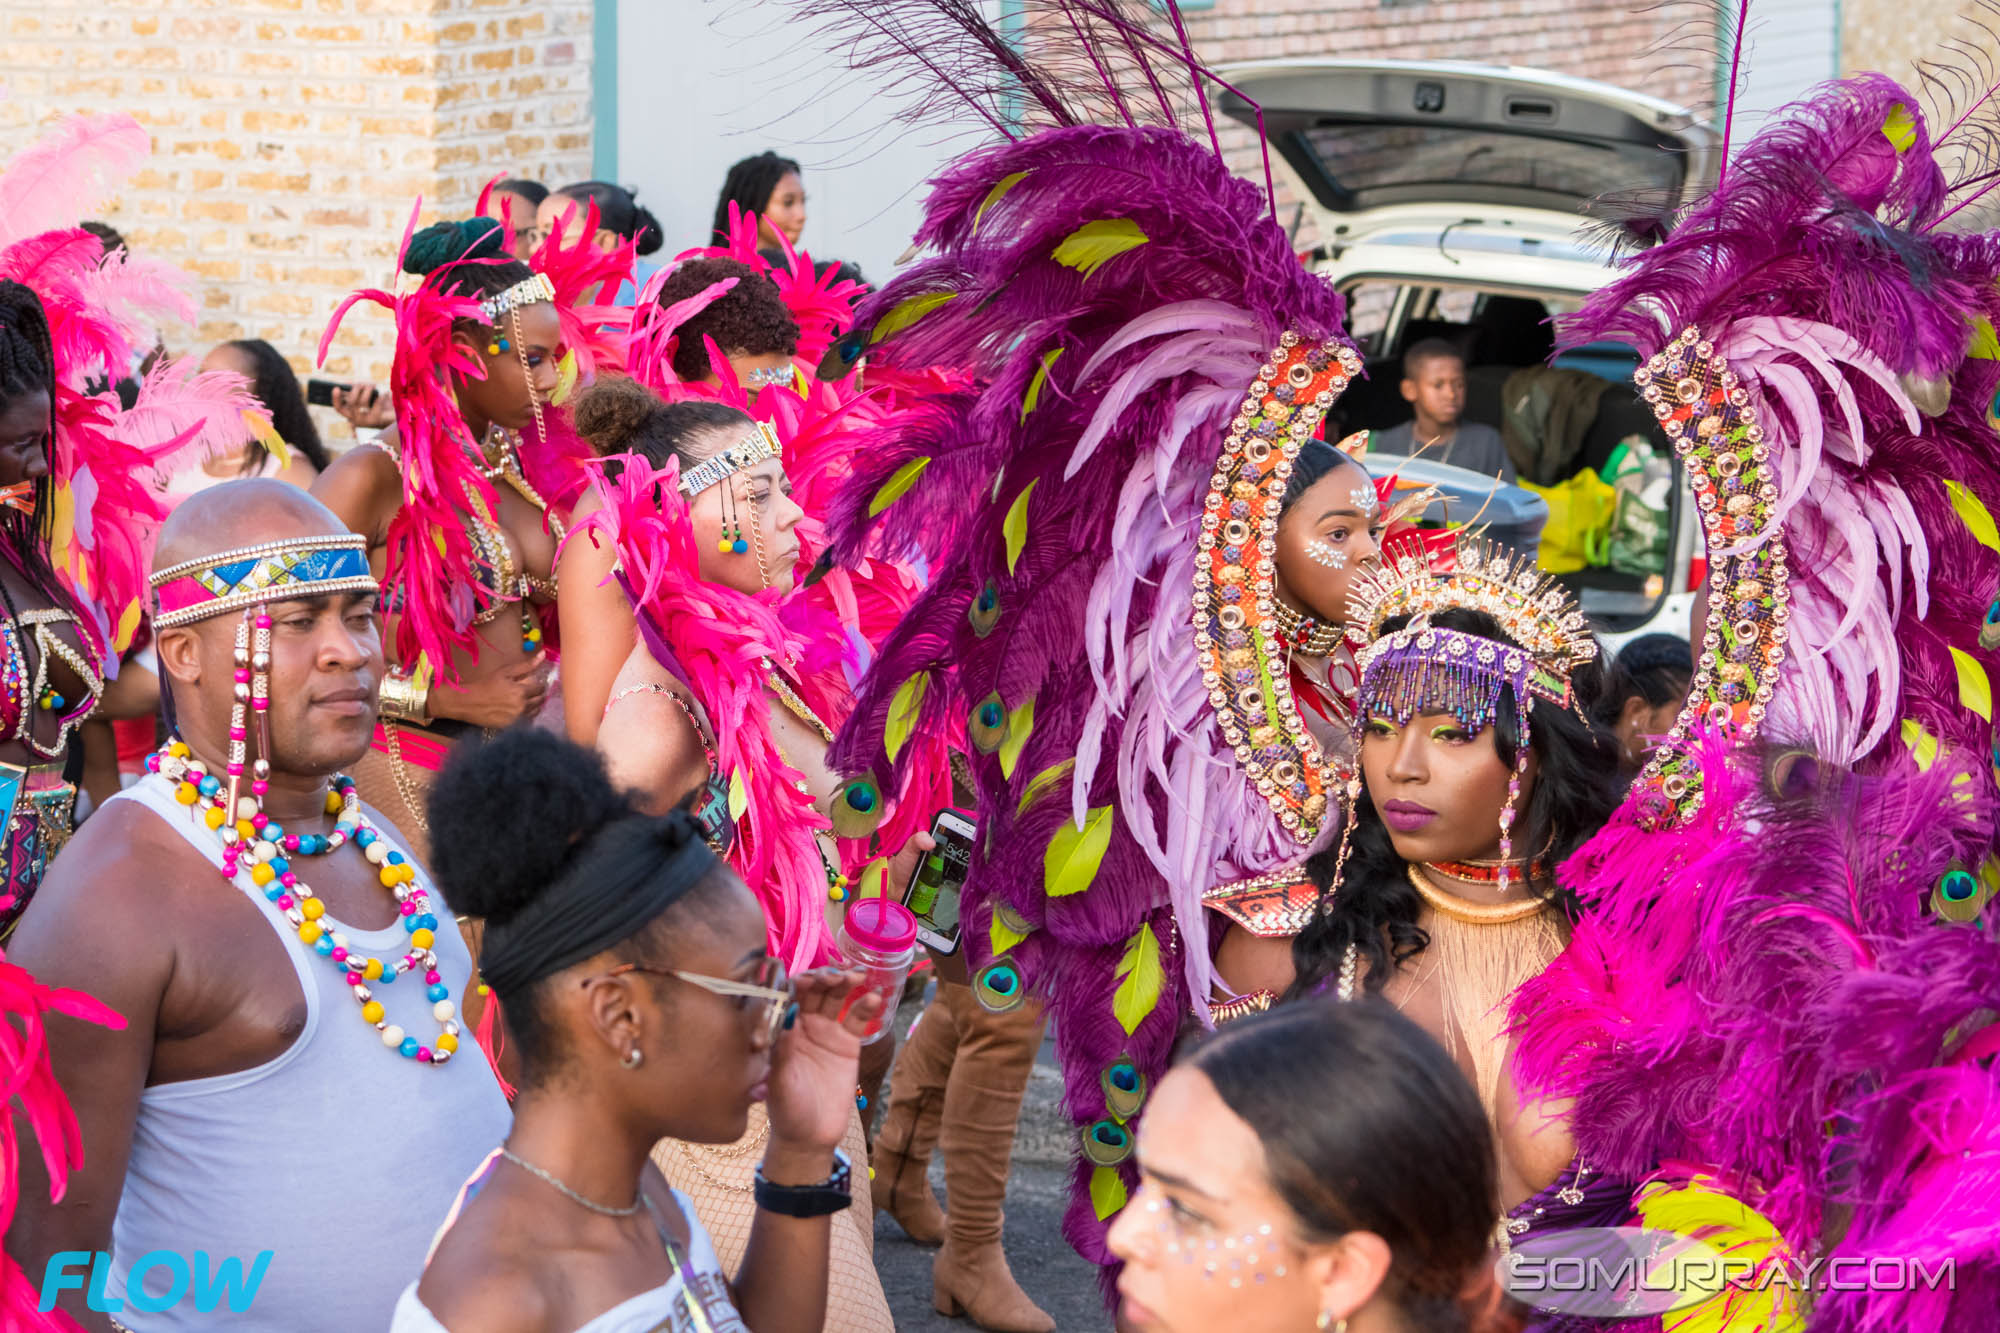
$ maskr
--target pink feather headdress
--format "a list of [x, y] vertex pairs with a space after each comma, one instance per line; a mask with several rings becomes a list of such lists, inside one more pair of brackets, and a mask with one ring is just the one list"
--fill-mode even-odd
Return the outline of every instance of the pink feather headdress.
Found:
[[[475, 553], [460, 512], [474, 501], [496, 514], [498, 497], [476, 461], [480, 450], [458, 410], [453, 380], [484, 378], [484, 366], [472, 350], [451, 336], [459, 320], [482, 321], [481, 302], [473, 296], [448, 294], [440, 290], [458, 264], [506, 261], [460, 260], [434, 271], [405, 296], [375, 288], [353, 293], [338, 306], [321, 340], [317, 358], [323, 362], [342, 319], [357, 302], [370, 301], [393, 315], [397, 336], [389, 386], [395, 406], [404, 499], [388, 528], [384, 586], [397, 600], [401, 610], [394, 648], [397, 661], [413, 666], [421, 655], [440, 673], [449, 673], [454, 652], [478, 653], [478, 640], [472, 622], [483, 594], [473, 580]], [[421, 199], [412, 210], [398, 254], [406, 254], [421, 208]]]
[[0, 276], [26, 285], [40, 298], [49, 323], [55, 382], [51, 477], [54, 505], [50, 560], [84, 614], [85, 626], [111, 668], [138, 629], [146, 598], [145, 577], [164, 507], [150, 478], [237, 448], [252, 438], [273, 440], [268, 411], [256, 401], [242, 375], [202, 371], [191, 361], [161, 360], [142, 378], [134, 406], [121, 411], [116, 396], [102, 388], [127, 377], [156, 344], [159, 322], [192, 322], [195, 310], [186, 275], [162, 261], [120, 253], [106, 256], [99, 238], [74, 226], [144, 160], [151, 148], [145, 131], [125, 115], [73, 118], [15, 157], [0, 176]]
[[772, 952], [795, 968], [814, 967], [832, 955], [825, 923], [826, 873], [815, 843], [815, 831], [829, 827], [775, 741], [764, 680], [765, 661], [790, 663], [804, 647], [777, 616], [774, 593], [754, 597], [703, 579], [687, 503], [680, 494], [678, 461], [656, 470], [640, 456], [625, 454], [593, 462], [594, 493], [603, 503], [565, 538], [611, 543], [646, 640], [693, 692], [713, 729], [720, 774], [728, 784], [737, 833], [728, 860], [763, 905]]

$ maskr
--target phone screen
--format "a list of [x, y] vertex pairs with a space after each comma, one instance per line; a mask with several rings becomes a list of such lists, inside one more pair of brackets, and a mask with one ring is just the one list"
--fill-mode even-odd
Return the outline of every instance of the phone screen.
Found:
[[936, 820], [931, 833], [938, 846], [921, 859], [904, 902], [917, 917], [920, 932], [955, 940], [959, 929], [961, 892], [968, 874], [973, 832], [970, 822], [948, 813]]

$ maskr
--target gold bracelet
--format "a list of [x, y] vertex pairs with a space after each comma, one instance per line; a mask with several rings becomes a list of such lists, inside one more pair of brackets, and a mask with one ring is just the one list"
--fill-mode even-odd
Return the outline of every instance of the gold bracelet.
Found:
[[384, 720], [422, 726], [429, 724], [427, 684], [393, 669], [384, 678], [380, 688], [378, 709]]

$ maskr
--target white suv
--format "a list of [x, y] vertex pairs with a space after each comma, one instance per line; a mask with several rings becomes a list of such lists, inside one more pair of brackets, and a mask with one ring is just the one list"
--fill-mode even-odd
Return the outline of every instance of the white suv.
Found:
[[[1548, 362], [1554, 344], [1547, 318], [1569, 312], [1613, 277], [1606, 238], [1590, 236], [1591, 219], [1645, 233], [1713, 177], [1719, 136], [1677, 106], [1612, 87], [1537, 70], [1451, 62], [1321, 60], [1257, 62], [1217, 71], [1244, 94], [1221, 101], [1228, 115], [1255, 127], [1258, 104], [1272, 158], [1299, 202], [1292, 221], [1295, 237], [1310, 216], [1319, 244], [1301, 256], [1343, 292], [1370, 375], [1343, 394], [1328, 430], [1386, 429], [1411, 418], [1399, 391], [1402, 352], [1420, 339], [1441, 337], [1458, 345], [1468, 361], [1467, 419], [1506, 429], [1508, 397], [1526, 402], [1518, 372]], [[1655, 483], [1651, 500], [1667, 508], [1667, 550], [1652, 549], [1644, 568], [1596, 566], [1563, 577], [1612, 645], [1653, 628], [1684, 634], [1702, 567], [1691, 498], [1670, 447], [1629, 381], [1637, 358], [1627, 346], [1601, 343], [1554, 359], [1557, 368], [1586, 371], [1612, 383], [1578, 381], [1597, 408], [1541, 440], [1518, 413], [1509, 451], [1527, 450], [1542, 485], [1606, 463], [1622, 441], [1637, 433], [1672, 467], [1672, 480]], [[1451, 517], [1463, 519], [1485, 507], [1480, 519], [1530, 545], [1547, 508], [1533, 492], [1421, 459], [1403, 472], [1447, 490]]]

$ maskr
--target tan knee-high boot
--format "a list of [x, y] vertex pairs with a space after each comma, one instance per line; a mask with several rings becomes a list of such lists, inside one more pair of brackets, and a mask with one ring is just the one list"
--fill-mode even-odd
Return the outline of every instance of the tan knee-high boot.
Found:
[[890, 1102], [871, 1151], [872, 1195], [876, 1210], [888, 1213], [917, 1244], [939, 1246], [945, 1240], [945, 1216], [929, 1184], [928, 1171], [943, 1115], [947, 1084], [959, 1041], [957, 1018], [943, 997], [951, 984], [940, 982], [939, 999], [927, 1008], [900, 1052], [890, 1077]]
[[1001, 1245], [1004, 1199], [1019, 1112], [1044, 1027], [1039, 1007], [1031, 1004], [1001, 1016], [985, 1011], [965, 986], [941, 986], [941, 995], [958, 1020], [958, 1051], [947, 1085], [941, 1139], [945, 1160], [948, 1213], [945, 1244], [934, 1264], [934, 1304], [940, 1314], [968, 1314], [977, 1325], [994, 1333], [1053, 1333], [1055, 1322], [1028, 1297], [1013, 1277]]

